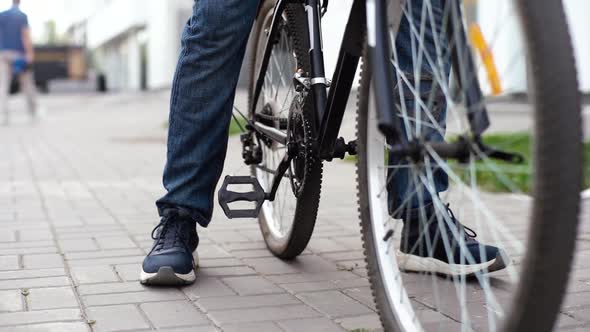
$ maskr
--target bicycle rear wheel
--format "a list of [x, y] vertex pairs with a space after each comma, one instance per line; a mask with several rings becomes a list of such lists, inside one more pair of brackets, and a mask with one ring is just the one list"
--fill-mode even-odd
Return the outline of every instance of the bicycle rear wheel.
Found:
[[[408, 0], [403, 8], [405, 33], [411, 33], [413, 41], [401, 51], [397, 23], [390, 22], [391, 44], [399, 47], [393, 49], [391, 70], [396, 78], [394, 95], [398, 108], [397, 114], [405, 136], [410, 143], [422, 144], [443, 139], [452, 141], [469, 132], [465, 89], [454, 90], [447, 66], [452, 55], [440, 45], [458, 42], [445, 34], [435, 17], [453, 22], [453, 8], [461, 8], [464, 16], [455, 16], [454, 22], [480, 23], [470, 26], [471, 38], [482, 51], [478, 70], [474, 77], [462, 76], [462, 82], [480, 82], [487, 97], [498, 91], [498, 80], [509, 87], [522, 87], [526, 100], [519, 102], [504, 98], [485, 98], [492, 125], [482, 140], [498, 148], [519, 151], [526, 156], [527, 164], [519, 165], [493, 160], [475, 147], [463, 163], [445, 160], [431, 148], [424, 148], [422, 157], [396, 159], [392, 153], [395, 143], [385, 138], [377, 128], [377, 110], [372, 68], [363, 67], [359, 95], [358, 122], [358, 194], [361, 225], [369, 276], [382, 323], [386, 331], [457, 330], [551, 331], [557, 318], [569, 272], [576, 240], [582, 167], [581, 111], [572, 48], [562, 4], [558, 1], [478, 1], [460, 7], [457, 1]], [[501, 256], [508, 265], [502, 272], [495, 272], [492, 264], [469, 270], [476, 262], [467, 249], [466, 233], [461, 227], [452, 228], [456, 219], [480, 232], [479, 241], [502, 248], [510, 258]], [[407, 265], [408, 256], [402, 249], [402, 227], [418, 223], [427, 253], [416, 254], [425, 265]], [[465, 64], [460, 58], [453, 72], [466, 76]], [[525, 85], [510, 75], [516, 72], [529, 79]], [[448, 255], [443, 259], [434, 258], [436, 249]], [[433, 34], [429, 49], [424, 35]], [[452, 266], [445, 270], [434, 268], [438, 265]], [[405, 70], [409, 56], [412, 70]], [[496, 56], [496, 67], [490, 59], [490, 54]], [[389, 16], [394, 16], [392, 1]], [[480, 47], [487, 37], [488, 46]], [[448, 202], [454, 212], [449, 214]], [[489, 15], [476, 17], [478, 12]], [[439, 232], [433, 236], [428, 230]]]
[[[263, 204], [259, 218], [260, 229], [269, 250], [275, 255], [283, 259], [292, 259], [299, 255], [306, 247], [312, 235], [316, 219], [320, 196], [322, 176], [322, 162], [314, 159], [310, 143], [315, 136], [313, 123], [312, 108], [309, 98], [296, 92], [293, 82], [294, 74], [298, 71], [305, 73], [310, 71], [308, 51], [309, 47], [303, 7], [297, 4], [288, 4], [279, 24], [279, 35], [271, 55], [270, 63], [265, 75], [265, 80], [255, 115], [249, 114], [251, 120], [273, 127], [287, 134], [290, 140], [298, 145], [298, 153], [280, 184], [275, 201], [267, 201]], [[273, 16], [275, 1], [267, 0], [263, 3], [254, 27], [250, 47], [251, 68], [250, 85], [250, 101], [255, 84], [260, 64], [268, 38]], [[262, 163], [252, 166], [252, 173], [259, 181], [266, 192], [270, 191], [275, 171], [287, 151], [286, 146], [257, 135], [256, 140], [262, 152]]]

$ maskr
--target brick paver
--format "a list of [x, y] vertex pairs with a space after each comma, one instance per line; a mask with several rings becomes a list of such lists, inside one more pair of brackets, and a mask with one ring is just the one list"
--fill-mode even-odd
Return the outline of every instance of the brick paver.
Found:
[[0, 312], [16, 312], [24, 310], [22, 299], [21, 292], [20, 290], [10, 290], [8, 291], [0, 291]]
[[27, 297], [28, 308], [33, 311], [36, 310], [62, 308], [77, 308], [79, 305], [74, 292], [72, 288], [68, 287], [61, 287], [57, 288], [34, 288], [29, 290], [29, 294]]
[[[162, 194], [161, 173], [165, 160], [165, 128], [168, 99], [167, 92], [94, 96], [50, 96], [43, 99], [50, 116], [40, 125], [28, 125], [24, 114], [16, 114], [14, 126], [0, 129], [0, 309], [0, 331], [251, 331], [311, 331], [379, 330], [380, 326], [366, 277], [356, 212], [353, 164], [338, 162], [326, 165], [324, 194], [314, 237], [301, 257], [291, 262], [282, 262], [267, 252], [254, 220], [228, 221], [216, 210], [211, 228], [201, 231], [199, 279], [195, 285], [179, 288], [146, 288], [137, 282], [141, 261], [151, 246], [150, 232], [157, 220], [154, 200]], [[570, 331], [590, 330], [590, 223], [584, 214], [573, 276], [558, 324], [559, 329]], [[403, 276], [424, 322], [436, 330], [457, 330], [458, 307], [451, 305], [441, 313], [429, 310], [427, 305], [435, 300], [418, 276]], [[247, 174], [249, 169], [240, 162], [238, 138], [231, 138], [225, 174]], [[506, 216], [518, 212], [526, 202], [494, 196]], [[443, 285], [439, 290], [451, 304], [453, 288]], [[350, 113], [343, 129], [350, 133], [353, 127]], [[480, 290], [470, 288], [476, 299], [484, 300]], [[237, 103], [245, 102], [241, 93]]]
[[135, 330], [142, 329], [149, 329], [150, 325], [136, 305], [118, 305], [116, 306], [111, 306], [91, 307], [87, 308], [88, 321], [93, 329], [100, 331]]

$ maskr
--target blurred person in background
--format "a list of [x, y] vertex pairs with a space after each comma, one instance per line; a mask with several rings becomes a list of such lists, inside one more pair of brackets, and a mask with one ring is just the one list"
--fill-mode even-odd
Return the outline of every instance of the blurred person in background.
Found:
[[0, 13], [0, 112], [4, 116], [2, 123], [7, 126], [10, 122], [10, 113], [8, 107], [8, 99], [10, 92], [10, 88], [13, 76], [18, 76], [20, 84], [20, 89], [25, 93], [27, 102], [28, 110], [34, 121], [38, 118], [38, 112], [36, 96], [36, 91], [32, 66], [34, 59], [34, 52], [30, 28], [27, 15], [19, 9], [20, 0], [13, 0], [13, 4], [11, 8]]

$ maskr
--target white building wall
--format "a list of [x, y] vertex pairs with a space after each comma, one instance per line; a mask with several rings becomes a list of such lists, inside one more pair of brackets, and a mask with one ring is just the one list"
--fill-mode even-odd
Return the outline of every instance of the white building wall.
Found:
[[88, 47], [93, 48], [97, 48], [131, 30], [138, 29], [146, 25], [146, 12], [144, 8], [145, 1], [139, 0], [127, 0], [123, 1], [113, 1], [111, 2], [89, 18], [87, 26], [87, 38]]
[[166, 1], [156, 0], [148, 0], [144, 2], [148, 8], [147, 17], [148, 24], [146, 31], [148, 38], [148, 86], [151, 88], [161, 88], [170, 86], [178, 58], [180, 46], [180, 38], [181, 28], [191, 14], [192, 1], [182, 0], [170, 0]]
[[[148, 89], [170, 87], [179, 52], [181, 28], [190, 15], [193, 0], [68, 0], [72, 7], [72, 22], [77, 22], [76, 15], [87, 15], [88, 23], [87, 27], [88, 45], [91, 49], [101, 49], [106, 52], [102, 58], [110, 58], [109, 63], [116, 64], [117, 70], [121, 70], [122, 63], [128, 66], [122, 73], [129, 76], [121, 88], [139, 88], [140, 66], [139, 48], [142, 42], [147, 43], [148, 62], [147, 67]], [[516, 28], [515, 12], [507, 5], [515, 0], [478, 0], [478, 18], [486, 37], [492, 48], [505, 92], [525, 92], [526, 82], [526, 67], [523, 54], [523, 43], [514, 32]], [[585, 17], [590, 11], [590, 0], [564, 0], [569, 18], [576, 51], [581, 87], [583, 91], [590, 92], [590, 60], [590, 40], [587, 35], [590, 30], [590, 21]], [[331, 1], [328, 13], [324, 19], [324, 49], [326, 60], [326, 71], [328, 76], [332, 76], [344, 29], [353, 0]], [[116, 78], [117, 85], [123, 84], [121, 78]], [[114, 60], [117, 56], [124, 56], [125, 60]], [[138, 34], [144, 37], [138, 41]], [[82, 1], [88, 6], [81, 6]], [[108, 52], [114, 53], [107, 57]]]
[[590, 93], [590, 21], [589, 17], [590, 13], [590, 0], [565, 0], [564, 2], [569, 21], [571, 34], [573, 39], [576, 58], [578, 71], [578, 76], [581, 90]]
[[[492, 49], [505, 93], [516, 93], [526, 91], [527, 83], [527, 73], [524, 52], [524, 46], [520, 33], [514, 33], [519, 30], [515, 11], [512, 6], [515, 0], [482, 0], [477, 2], [478, 6], [477, 15], [484, 34]], [[590, 12], [590, 0], [564, 0], [567, 15], [574, 44], [581, 91], [590, 92], [590, 20], [587, 16]], [[324, 50], [326, 61], [326, 72], [328, 76], [332, 75], [335, 65], [346, 22], [353, 0], [341, 0], [337, 2], [331, 2], [328, 12], [323, 20]], [[482, 83], [483, 89], [489, 91], [489, 84], [486, 79]]]
[[[513, 0], [478, 1], [477, 21], [481, 28], [487, 42], [492, 52], [501, 82], [504, 93], [511, 93], [526, 92], [527, 80], [526, 62], [523, 42]], [[485, 94], [490, 93], [490, 89], [486, 74], [480, 71], [481, 84]]]
[[[479, 0], [478, 5], [478, 21], [492, 49], [505, 93], [516, 93], [526, 91], [527, 83], [527, 73], [524, 52], [524, 46], [520, 33], [514, 33], [519, 30], [515, 9], [511, 6], [515, 0]], [[573, 41], [576, 58], [581, 91], [590, 93], [590, 20], [588, 16], [590, 12], [590, 0], [563, 0], [568, 18]], [[328, 76], [332, 75], [343, 34], [343, 30], [351, 8], [352, 0], [341, 0], [337, 2], [331, 2], [328, 12], [323, 21], [324, 37], [324, 51], [326, 59], [326, 71]], [[489, 91], [488, 82], [484, 80], [482, 87]]]
[[[526, 67], [524, 45], [520, 33], [515, 33], [519, 29], [515, 11], [511, 5], [515, 0], [487, 0], [478, 2], [478, 21], [492, 50], [505, 92], [523, 92], [527, 90]], [[581, 92], [590, 92], [590, 39], [589, 35], [590, 29], [590, 21], [587, 16], [590, 12], [590, 0], [564, 0], [565, 8], [569, 23], [571, 36], [573, 40]], [[482, 82], [484, 86], [488, 82]]]
[[350, 14], [353, 0], [339, 0], [330, 2], [328, 11], [322, 20], [323, 37], [326, 71], [326, 75], [329, 77], [333, 75], [338, 57], [346, 23]]
[[109, 88], [115, 90], [127, 89], [127, 73], [128, 57], [127, 59], [128, 49], [124, 41], [116, 41], [118, 42], [113, 42], [100, 48], [96, 53], [101, 55], [97, 59], [101, 66], [101, 71], [106, 75]]
[[147, 86], [151, 89], [170, 87], [179, 52], [181, 27], [190, 15], [193, 1], [184, 0], [91, 0], [88, 4], [95, 3], [93, 12], [87, 12], [76, 2], [72, 1], [72, 10], [76, 13], [70, 19], [71, 23], [86, 20], [87, 46], [98, 54], [97, 58], [97, 67], [106, 74], [109, 87], [115, 89], [139, 89], [141, 85], [141, 46], [144, 42], [147, 46]]
[[136, 32], [129, 35], [126, 41], [127, 47], [127, 80], [126, 85], [128, 89], [135, 90], [140, 90], [141, 86], [140, 78], [141, 74], [140, 69], [141, 64], [140, 57], [140, 44], [138, 38], [138, 33]]

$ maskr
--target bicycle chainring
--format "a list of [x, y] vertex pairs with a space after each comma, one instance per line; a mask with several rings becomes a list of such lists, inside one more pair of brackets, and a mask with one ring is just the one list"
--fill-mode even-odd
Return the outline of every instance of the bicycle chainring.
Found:
[[314, 154], [315, 147], [312, 126], [305, 112], [304, 113], [299, 101], [294, 100], [290, 112], [289, 119], [288, 140], [289, 152], [293, 158], [288, 172], [293, 192], [297, 198], [301, 194], [308, 175], [311, 171], [313, 165], [315, 153]]

